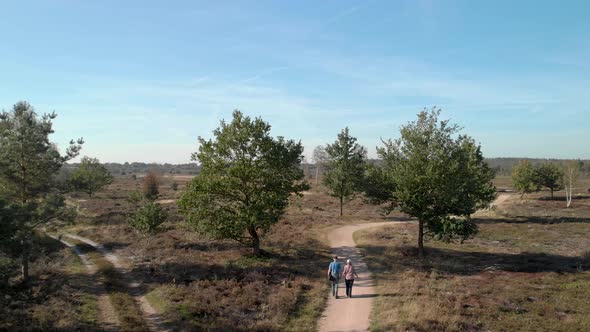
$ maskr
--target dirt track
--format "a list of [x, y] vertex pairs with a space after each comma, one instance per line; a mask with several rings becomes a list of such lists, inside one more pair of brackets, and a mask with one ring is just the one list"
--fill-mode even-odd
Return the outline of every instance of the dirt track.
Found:
[[329, 298], [327, 307], [319, 323], [319, 332], [336, 331], [368, 331], [369, 327], [369, 319], [372, 307], [373, 300], [377, 295], [374, 288], [375, 284], [359, 252], [353, 239], [353, 233], [359, 230], [391, 224], [396, 222], [376, 222], [374, 223], [358, 224], [343, 226], [332, 230], [328, 235], [328, 239], [332, 248], [332, 252], [340, 258], [340, 262], [344, 264], [347, 258], [351, 260], [359, 276], [355, 281], [352, 293], [352, 298], [345, 298], [345, 288], [343, 279], [339, 288], [339, 299]]
[[151, 305], [143, 294], [139, 290], [141, 284], [134, 280], [133, 281], [129, 275], [128, 270], [121, 262], [118, 257], [103, 246], [89, 239], [79, 236], [71, 234], [64, 234], [64, 236], [83, 242], [93, 247], [104, 256], [105, 259], [110, 262], [126, 281], [130, 294], [139, 305], [142, 311], [148, 325], [152, 331], [168, 331], [170, 330], [163, 321], [155, 309]]

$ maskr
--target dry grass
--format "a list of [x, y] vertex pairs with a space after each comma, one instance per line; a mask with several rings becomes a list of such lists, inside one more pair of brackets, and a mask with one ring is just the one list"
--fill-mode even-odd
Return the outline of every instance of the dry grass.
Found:
[[[477, 220], [481, 231], [475, 238], [462, 244], [449, 244], [433, 241], [427, 242], [428, 256], [423, 260], [416, 258], [416, 242], [417, 226], [413, 224], [395, 225], [354, 234], [368, 258], [369, 268], [376, 274], [379, 295], [373, 314], [371, 329], [377, 331], [580, 331], [590, 330], [590, 239], [589, 211], [586, 203], [575, 205], [575, 209], [561, 210], [553, 206], [555, 201], [539, 200], [540, 194], [521, 201], [516, 197], [507, 201], [484, 219]], [[538, 211], [551, 211], [549, 218], [539, 215]], [[519, 217], [505, 217], [518, 210]]]

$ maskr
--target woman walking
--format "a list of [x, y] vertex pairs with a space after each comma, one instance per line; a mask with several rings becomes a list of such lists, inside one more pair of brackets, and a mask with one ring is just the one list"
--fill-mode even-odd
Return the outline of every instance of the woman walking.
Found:
[[352, 296], [352, 289], [355, 277], [357, 278], [359, 277], [354, 268], [352, 264], [350, 259], [348, 259], [345, 266], [343, 271], [343, 275], [345, 279], [346, 289], [346, 296], [349, 298], [353, 297]]

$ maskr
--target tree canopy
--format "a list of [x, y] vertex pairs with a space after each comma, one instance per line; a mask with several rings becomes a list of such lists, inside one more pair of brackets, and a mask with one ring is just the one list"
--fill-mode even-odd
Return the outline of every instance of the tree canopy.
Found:
[[543, 163], [536, 168], [536, 178], [538, 184], [549, 189], [551, 193], [551, 198], [555, 197], [554, 196], [554, 191], [562, 189], [562, 178], [564, 174], [562, 169], [557, 165], [550, 163]]
[[401, 129], [399, 139], [382, 141], [385, 146], [378, 148], [378, 155], [382, 161], [381, 167], [369, 172], [369, 180], [379, 185], [378, 190], [368, 191], [367, 195], [377, 203], [390, 202], [389, 212], [394, 207], [398, 207], [401, 211], [417, 218], [419, 223], [418, 246], [420, 255], [424, 254], [423, 244], [424, 236], [429, 235], [448, 242], [457, 237], [463, 240], [476, 233], [477, 227], [469, 218], [476, 210], [487, 206], [495, 197], [495, 189], [491, 182], [495, 174], [484, 161], [480, 148], [470, 136], [458, 134], [461, 128], [447, 120], [439, 121], [440, 109], [433, 108], [430, 112], [426, 109], [418, 114], [418, 119], [405, 125]]
[[337, 139], [334, 143], [326, 145], [325, 151], [328, 156], [327, 169], [323, 179], [324, 183], [329, 190], [330, 195], [339, 199], [340, 205], [340, 216], [343, 216], [343, 204], [355, 197], [356, 194], [362, 190], [363, 181], [365, 173], [367, 152], [365, 148], [357, 143], [357, 139], [351, 135], [347, 126], [338, 134]]
[[527, 160], [522, 160], [513, 168], [512, 177], [512, 182], [515, 189], [521, 194], [521, 199], [525, 194], [534, 192], [539, 190], [541, 186], [539, 182], [538, 175], [536, 170], [531, 163]]
[[112, 183], [113, 177], [105, 166], [100, 163], [98, 159], [84, 156], [82, 159], [79, 166], [71, 173], [69, 181], [73, 189], [87, 193], [90, 197], [105, 186]]
[[207, 140], [199, 136], [200, 150], [191, 157], [202, 165], [200, 173], [193, 178], [179, 201], [180, 209], [187, 219], [199, 232], [219, 238], [233, 239], [251, 247], [255, 255], [260, 255], [260, 234], [268, 231], [283, 215], [288, 204], [290, 195], [297, 194], [309, 187], [302, 181], [304, 174], [300, 167], [303, 149], [301, 143], [279, 137], [273, 138], [270, 134], [271, 126], [260, 118], [252, 119], [235, 110], [231, 124], [221, 120], [220, 127], [213, 131], [214, 139]]
[[45, 114], [39, 118], [31, 105], [26, 102], [19, 102], [13, 106], [12, 111], [0, 113], [0, 193], [15, 212], [15, 230], [12, 235], [13, 243], [18, 244], [21, 255], [23, 279], [26, 283], [28, 276], [28, 262], [34, 228], [58, 218], [63, 220], [72, 218], [73, 210], [66, 208], [62, 194], [63, 188], [56, 180], [56, 176], [64, 163], [78, 155], [83, 143], [82, 139], [71, 141], [69, 146], [65, 151], [64, 156], [60, 154], [55, 144], [48, 139], [53, 132], [53, 121], [56, 117], [55, 113]]

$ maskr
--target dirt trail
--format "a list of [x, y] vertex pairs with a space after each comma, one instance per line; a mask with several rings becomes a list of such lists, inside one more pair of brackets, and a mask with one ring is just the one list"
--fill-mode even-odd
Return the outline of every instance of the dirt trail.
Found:
[[373, 301], [377, 294], [375, 290], [375, 283], [353, 239], [353, 233], [359, 230], [386, 225], [390, 225], [397, 222], [376, 222], [370, 223], [349, 225], [340, 227], [333, 230], [328, 234], [328, 239], [332, 248], [332, 252], [339, 257], [339, 261], [344, 264], [347, 258], [351, 260], [359, 276], [354, 283], [352, 294], [352, 298], [346, 298], [344, 281], [342, 279], [339, 289], [339, 299], [334, 299], [331, 295], [328, 301], [327, 307], [319, 323], [319, 332], [336, 331], [369, 331], [369, 319], [372, 308]]
[[112, 264], [116, 270], [125, 280], [130, 291], [130, 294], [138, 304], [139, 304], [148, 325], [152, 331], [170, 331], [166, 324], [159, 315], [157, 311], [153, 308], [145, 296], [141, 291], [141, 284], [135, 280], [132, 279], [127, 268], [116, 255], [111, 252], [102, 245], [91, 240], [74, 234], [64, 234], [64, 236], [83, 242], [93, 247], [104, 256], [104, 258]]
[[105, 331], [119, 331], [121, 328], [114, 308], [111, 303], [107, 292], [103, 285], [94, 278], [97, 271], [97, 268], [85, 254], [75, 245], [55, 236], [47, 234], [52, 238], [62, 243], [68, 247], [79, 257], [86, 269], [88, 274], [93, 282], [90, 287], [90, 291], [95, 294], [97, 294], [97, 298], [98, 314], [97, 321], [101, 329]]

